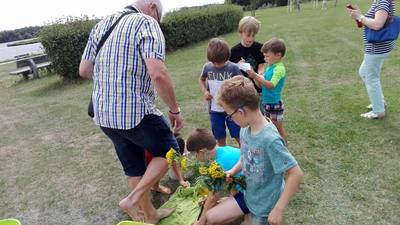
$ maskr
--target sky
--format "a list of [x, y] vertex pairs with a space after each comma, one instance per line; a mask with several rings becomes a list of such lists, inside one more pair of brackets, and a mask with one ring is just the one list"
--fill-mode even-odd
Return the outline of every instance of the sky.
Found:
[[[7, 30], [11, 30], [29, 26], [42, 26], [56, 19], [63, 18], [67, 16], [79, 16], [84, 15], [100, 17], [108, 15], [120, 10], [134, 1], [130, 0], [111, 0], [113, 1], [101, 0], [31, 0], [25, 1], [19, 0], [3, 0], [0, 9], [0, 31]], [[164, 13], [171, 10], [186, 6], [191, 6], [202, 5], [212, 3], [223, 3], [225, 0], [161, 0], [164, 9]]]

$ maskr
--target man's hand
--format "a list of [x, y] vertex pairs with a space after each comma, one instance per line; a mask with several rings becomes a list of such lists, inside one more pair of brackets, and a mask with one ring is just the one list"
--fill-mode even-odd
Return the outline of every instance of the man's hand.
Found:
[[174, 133], [177, 133], [182, 129], [183, 125], [183, 118], [180, 112], [177, 114], [174, 113], [170, 111], [168, 114], [169, 114], [169, 121], [170, 119], [171, 128], [173, 129]]

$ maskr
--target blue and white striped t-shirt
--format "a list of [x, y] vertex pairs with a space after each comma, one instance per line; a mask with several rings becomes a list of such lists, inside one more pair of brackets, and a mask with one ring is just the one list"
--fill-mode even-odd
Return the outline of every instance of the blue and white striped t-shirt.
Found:
[[165, 42], [164, 37], [158, 23], [151, 17], [140, 12], [126, 15], [121, 19], [103, 45], [97, 56], [95, 55], [98, 43], [102, 37], [122, 13], [131, 9], [125, 9], [124, 11], [107, 17], [94, 26], [90, 34], [88, 42], [82, 57], [82, 59], [89, 60], [94, 63], [93, 80], [93, 92], [92, 96], [95, 116], [94, 119], [97, 125], [104, 127], [118, 129], [130, 129], [138, 125], [145, 115], [150, 114], [162, 115], [160, 111], [155, 108], [155, 101], [156, 94], [149, 75], [147, 72], [144, 59], [152, 58], [164, 61], [165, 57]]
[[[394, 49], [395, 45], [395, 41], [388, 41], [376, 43], [368, 43], [365, 36], [365, 31], [363, 35], [364, 43], [364, 50], [366, 54], [382, 54], [387, 53]], [[388, 12], [388, 16], [393, 16], [395, 12], [394, 1], [392, 0], [375, 0], [373, 3], [365, 16], [369, 18], [373, 18], [375, 17], [375, 13], [380, 10], [384, 10]]]

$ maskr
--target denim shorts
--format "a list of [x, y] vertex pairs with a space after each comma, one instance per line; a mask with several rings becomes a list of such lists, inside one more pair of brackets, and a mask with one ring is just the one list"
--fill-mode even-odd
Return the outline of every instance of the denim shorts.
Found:
[[264, 113], [264, 115], [272, 120], [278, 121], [282, 121], [283, 119], [284, 108], [285, 108], [283, 103], [280, 101], [279, 103], [273, 104], [269, 104], [263, 103]]
[[238, 192], [234, 197], [234, 198], [242, 211], [244, 214], [248, 214], [250, 212], [245, 202], [244, 198], [244, 194], [242, 192]]
[[240, 136], [240, 126], [237, 125], [233, 120], [227, 119], [226, 120], [227, 114], [228, 113], [222, 112], [216, 112], [210, 111], [210, 114], [211, 128], [214, 136], [216, 140], [222, 139], [226, 137], [226, 126], [228, 129], [231, 137], [235, 138], [239, 138]]
[[132, 177], [138, 176], [142, 176], [146, 170], [146, 166], [144, 148], [154, 157], [164, 157], [171, 147], [178, 151], [179, 151], [179, 147], [169, 125], [163, 116], [159, 116], [151, 114], [145, 116], [137, 126], [131, 129], [125, 130], [100, 127], [103, 132], [112, 140], [118, 157], [122, 165], [125, 175]]

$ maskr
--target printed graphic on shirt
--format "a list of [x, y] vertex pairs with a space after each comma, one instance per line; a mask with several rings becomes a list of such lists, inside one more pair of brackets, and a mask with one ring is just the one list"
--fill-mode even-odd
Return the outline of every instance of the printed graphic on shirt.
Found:
[[227, 62], [224, 67], [220, 68], [216, 68], [212, 63], [206, 63], [203, 68], [202, 75], [201, 74], [202, 77], [207, 79], [207, 83], [210, 94], [214, 97], [213, 98], [210, 103], [211, 107], [211, 111], [218, 112], [224, 112], [223, 108], [218, 104], [216, 100], [218, 93], [219, 90], [224, 80], [229, 79], [236, 75], [240, 75], [240, 71], [237, 65], [230, 62]]
[[244, 141], [240, 144], [242, 144], [243, 158], [243, 171], [247, 179], [251, 179], [254, 182], [264, 182], [265, 164], [264, 159], [265, 161], [265, 155], [264, 157], [265, 152], [263, 149], [255, 148], [254, 149], [249, 146], [246, 141]]

